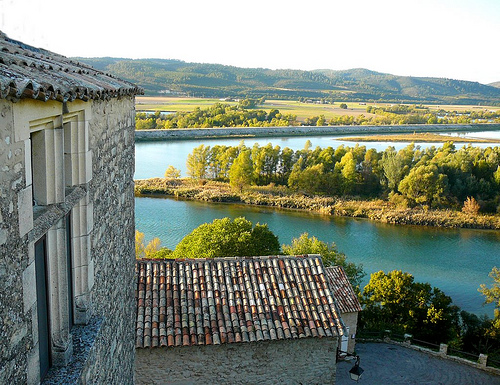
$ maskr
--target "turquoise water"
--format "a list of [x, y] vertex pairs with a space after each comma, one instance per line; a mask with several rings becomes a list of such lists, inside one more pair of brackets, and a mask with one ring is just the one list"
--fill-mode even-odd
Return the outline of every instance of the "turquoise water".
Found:
[[136, 229], [145, 233], [147, 241], [156, 236], [160, 238], [162, 245], [173, 249], [182, 238], [202, 223], [210, 222], [217, 218], [244, 216], [254, 223], [267, 223], [269, 227], [279, 238], [281, 244], [289, 244], [292, 238], [297, 237], [305, 231], [325, 242], [335, 242], [341, 252], [345, 253], [350, 261], [362, 263], [368, 275], [365, 279], [366, 284], [369, 279], [369, 274], [379, 270], [386, 271], [400, 269], [414, 275], [417, 281], [430, 283], [451, 296], [456, 304], [465, 310], [480, 314], [486, 313], [493, 317], [493, 307], [482, 307], [483, 298], [477, 291], [480, 283], [491, 284], [488, 275], [494, 265], [500, 266], [500, 232], [463, 229], [444, 229], [413, 226], [398, 226], [379, 223], [361, 219], [340, 218], [289, 210], [279, 210], [263, 207], [254, 207], [242, 205], [219, 204], [159, 198], [136, 198]]
[[[219, 145], [236, 146], [240, 143], [242, 139], [205, 139], [203, 140], [185, 140], [163, 141], [137, 142], [135, 146], [136, 150], [136, 162], [135, 179], [144, 179], [154, 177], [162, 177], [166, 169], [171, 165], [180, 170], [183, 176], [186, 176], [186, 160], [188, 155], [193, 149], [201, 144], [210, 146]], [[246, 146], [250, 147], [257, 143], [261, 146], [264, 146], [271, 142], [273, 146], [279, 145], [281, 148], [288, 147], [294, 150], [298, 150], [303, 148], [308, 138], [312, 144], [312, 148], [319, 146], [323, 148], [330, 146], [334, 148], [342, 145], [353, 147], [355, 143], [347, 141], [341, 141], [335, 136], [314, 136], [312, 137], [286, 137], [248, 138], [244, 140]], [[373, 142], [360, 142], [359, 145], [364, 145], [367, 149], [374, 148], [378, 151], [383, 151], [389, 146], [394, 146], [397, 150], [406, 147], [409, 143]], [[481, 138], [500, 139], [500, 131], [484, 131], [486, 132], [460, 133], [460, 136]], [[433, 146], [440, 147], [443, 143], [415, 143], [423, 148]], [[491, 146], [490, 144], [477, 144], [483, 147]], [[457, 143], [456, 146], [461, 147], [466, 144]], [[452, 135], [459, 135], [455, 133]]]

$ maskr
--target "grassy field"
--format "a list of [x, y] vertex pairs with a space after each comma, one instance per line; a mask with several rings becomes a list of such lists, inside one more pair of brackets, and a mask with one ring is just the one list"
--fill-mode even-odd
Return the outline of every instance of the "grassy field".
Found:
[[[281, 113], [296, 115], [299, 121], [303, 122], [306, 118], [310, 118], [314, 116], [324, 115], [327, 120], [337, 116], [345, 115], [352, 116], [358, 116], [362, 114], [368, 117], [373, 117], [377, 115], [367, 113], [365, 108], [369, 105], [374, 106], [390, 106], [390, 103], [370, 103], [346, 102], [348, 109], [341, 109], [339, 106], [341, 102], [337, 102], [333, 105], [329, 104], [324, 104], [306, 103], [289, 100], [267, 100], [263, 105], [258, 107], [268, 112], [272, 109], [278, 109]], [[171, 97], [156, 97], [140, 96], [136, 98], [136, 111], [168, 111], [175, 112], [179, 111], [188, 112], [193, 111], [196, 107], [205, 108], [219, 102], [226, 103], [232, 105], [237, 105], [237, 102], [228, 102], [217, 99], [201, 98]], [[424, 105], [432, 110], [459, 111], [500, 110], [500, 107], [476, 106], [450, 105]]]
[[[299, 121], [303, 121], [314, 116], [324, 115], [326, 119], [342, 115], [357, 116], [363, 114], [366, 116], [376, 116], [366, 112], [366, 105], [362, 105], [358, 103], [346, 103], [349, 109], [342, 109], [339, 107], [340, 103], [334, 105], [328, 104], [322, 104], [306, 103], [288, 100], [267, 100], [264, 104], [257, 107], [268, 112], [272, 109], [277, 109], [284, 114], [291, 114], [296, 115]], [[136, 111], [168, 111], [175, 112], [180, 111], [187, 112], [192, 111], [197, 107], [206, 108], [216, 103], [220, 102], [232, 105], [237, 105], [237, 102], [228, 102], [215, 99], [169, 97], [140, 97], [136, 97]]]

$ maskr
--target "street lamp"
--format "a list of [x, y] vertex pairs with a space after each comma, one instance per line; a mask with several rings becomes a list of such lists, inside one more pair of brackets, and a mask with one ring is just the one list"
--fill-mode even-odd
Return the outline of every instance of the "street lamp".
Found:
[[349, 359], [355, 358], [355, 363], [353, 367], [349, 370], [349, 374], [351, 379], [357, 382], [361, 377], [361, 376], [364, 371], [359, 365], [360, 363], [360, 356], [356, 355], [346, 352], [339, 350], [338, 351], [337, 356], [337, 360], [342, 359], [346, 360]]
[[357, 382], [361, 377], [364, 371], [359, 365], [360, 361], [360, 357], [358, 356], [356, 356], [356, 360], [354, 365], [350, 370], [349, 372], [350, 376], [351, 379]]

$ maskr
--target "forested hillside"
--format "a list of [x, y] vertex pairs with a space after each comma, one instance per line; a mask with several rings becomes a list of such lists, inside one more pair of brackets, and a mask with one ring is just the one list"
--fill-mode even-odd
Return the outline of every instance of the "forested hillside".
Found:
[[307, 71], [286, 69], [274, 70], [259, 68], [242, 68], [217, 64], [186, 63], [178, 60], [155, 59], [89, 58], [77, 58], [78, 61], [86, 63], [98, 69], [133, 82], [143, 87], [147, 95], [176, 94], [203, 97], [260, 97], [286, 99], [297, 99], [301, 98], [317, 100], [322, 99], [329, 101], [349, 101], [419, 103], [500, 105], [500, 88], [473, 82], [440, 78], [426, 78], [392, 75], [361, 69], [354, 69], [342, 71], [326, 70]]

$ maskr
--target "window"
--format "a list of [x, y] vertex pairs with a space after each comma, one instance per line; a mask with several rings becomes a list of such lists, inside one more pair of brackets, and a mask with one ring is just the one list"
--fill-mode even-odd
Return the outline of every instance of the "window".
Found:
[[[77, 203], [69, 197], [80, 185], [85, 191], [92, 175], [91, 154], [89, 147], [88, 123], [85, 119], [86, 109], [74, 111], [67, 109], [64, 114], [29, 121], [29, 144], [28, 153], [32, 157], [26, 161], [31, 167], [30, 174], [26, 179], [33, 196], [33, 215], [35, 220], [43, 215], [48, 229], [40, 240], [31, 245], [35, 250], [36, 295], [39, 344], [40, 379], [44, 378], [50, 366], [65, 366], [72, 357], [72, 339], [71, 330], [75, 324], [87, 323], [90, 318], [90, 292], [93, 282], [93, 267], [90, 260], [93, 207], [87, 192]], [[66, 208], [71, 201], [71, 209]], [[67, 211], [61, 215], [61, 209]]]
[[43, 379], [47, 373], [51, 364], [50, 339], [50, 322], [49, 313], [48, 290], [47, 280], [46, 257], [46, 238], [44, 235], [35, 245], [35, 271], [36, 281], [37, 303], [38, 332], [39, 346], [40, 378]]
[[73, 278], [73, 273], [72, 250], [72, 242], [71, 219], [71, 213], [68, 213], [65, 218], [66, 242], [66, 268], [67, 272], [68, 292], [68, 327], [70, 332], [74, 324], [74, 301]]

